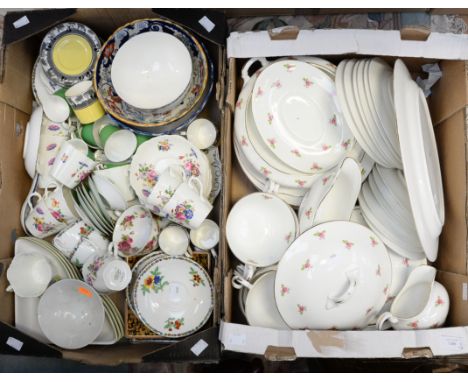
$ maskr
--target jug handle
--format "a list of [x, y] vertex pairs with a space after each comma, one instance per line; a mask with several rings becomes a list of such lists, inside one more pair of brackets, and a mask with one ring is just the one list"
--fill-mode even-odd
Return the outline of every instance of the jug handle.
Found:
[[393, 325], [391, 324], [395, 324], [399, 321], [389, 312], [383, 312], [378, 318], [376, 322], [376, 326], [378, 330], [384, 330], [388, 329]]
[[346, 271], [346, 275], [348, 279], [348, 286], [344, 292], [338, 295], [332, 296], [328, 296], [326, 307], [327, 310], [333, 309], [349, 300], [355, 292], [357, 287], [359, 283], [359, 269], [352, 269], [354, 270]]

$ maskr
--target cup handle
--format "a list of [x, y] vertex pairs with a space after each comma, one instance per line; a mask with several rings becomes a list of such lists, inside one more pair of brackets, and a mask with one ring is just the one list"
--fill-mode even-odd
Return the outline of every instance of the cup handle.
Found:
[[117, 258], [119, 257], [118, 254], [117, 249], [115, 247], [113, 242], [110, 242], [108, 246], [108, 254]]
[[37, 192], [32, 192], [34, 193], [29, 194], [27, 198], [27, 203], [30, 209], [32, 210], [34, 208], [32, 204], [31, 200], [33, 197], [37, 197], [39, 202], [41, 199], [42, 201], [42, 195]]
[[270, 180], [268, 180], [265, 184], [265, 185], [262, 191], [266, 193], [274, 194], [278, 193], [279, 189], [279, 184], [276, 183]]
[[249, 76], [249, 72], [248, 74], [250, 68], [255, 62], [259, 62], [260, 63], [262, 67], [264, 67], [268, 65], [268, 61], [263, 57], [255, 57], [257, 58], [252, 58], [248, 61], [247, 62], [242, 69], [241, 74], [241, 76], [244, 82], [244, 84], [248, 81], [250, 80], [251, 76]]
[[328, 296], [327, 300], [326, 309], [329, 310], [335, 308], [340, 305], [344, 303], [350, 299], [356, 290], [359, 283], [359, 269], [356, 268], [346, 272], [346, 275], [348, 279], [348, 286], [344, 292], [340, 294], [333, 296]]
[[11, 285], [10, 285], [6, 288], [6, 292], [14, 292], [14, 291]]
[[399, 320], [393, 316], [390, 312], [383, 312], [378, 318], [376, 322], [376, 326], [378, 330], [385, 330], [389, 329], [392, 325], [392, 324], [396, 324]]
[[231, 282], [233, 287], [237, 289], [241, 289], [244, 287], [250, 289], [252, 288], [252, 284], [240, 276], [240, 275], [237, 274], [233, 276]]
[[[196, 177], [192, 176], [189, 180], [188, 185], [193, 189], [198, 191], [202, 199], [205, 199], [203, 195], [203, 185], [201, 181]], [[195, 182], [198, 185], [196, 186], [195, 186], [191, 183]]]

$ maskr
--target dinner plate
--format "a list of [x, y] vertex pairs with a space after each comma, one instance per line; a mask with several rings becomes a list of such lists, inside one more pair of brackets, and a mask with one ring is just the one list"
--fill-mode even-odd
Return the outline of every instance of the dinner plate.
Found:
[[133, 157], [130, 169], [130, 183], [139, 199], [145, 201], [147, 197], [157, 183], [159, 174], [171, 165], [181, 165], [187, 177], [193, 176], [200, 179], [203, 186], [203, 193], [206, 198], [210, 195], [212, 184], [211, 169], [206, 155], [184, 138], [176, 135], [162, 135], [149, 140], [140, 145]]
[[214, 291], [211, 279], [205, 270], [197, 263], [184, 257], [173, 257], [165, 255], [161, 255], [142, 269], [136, 277], [132, 296], [135, 312], [140, 319], [149, 329], [162, 336], [172, 338], [186, 336], [200, 329], [208, 320], [212, 312], [214, 300]]
[[98, 220], [98, 221], [101, 225], [109, 230], [113, 230], [113, 224], [105, 218], [97, 206], [97, 205], [94, 201], [89, 195], [86, 190], [85, 187], [80, 187], [76, 189], [80, 193], [81, 197], [85, 204], [87, 211], [91, 213], [94, 218]]
[[334, 82], [324, 72], [305, 62], [294, 60], [286, 60], [274, 63], [263, 69], [256, 81], [254, 86], [251, 100], [253, 116], [257, 127], [264, 142], [277, 157], [290, 166], [302, 172], [311, 174], [334, 167], [345, 155], [346, 149], [343, 145], [352, 135], [343, 117], [336, 95]]
[[110, 206], [106, 205], [103, 199], [100, 195], [96, 185], [94, 181], [93, 176], [92, 176], [88, 178], [88, 184], [94, 199], [96, 202], [98, 207], [103, 215], [107, 216], [107, 220], [113, 225], [117, 219], [114, 219], [114, 217], [109, 211]]
[[403, 166], [407, 182], [410, 201], [419, 237], [427, 257], [431, 261], [435, 261], [437, 257], [438, 245], [438, 240], [445, 218], [443, 188], [438, 153], [431, 119], [426, 100], [422, 91], [412, 79], [410, 74], [402, 60], [396, 60], [394, 70], [394, 98], [397, 118], [398, 130], [402, 154]]
[[88, 217], [94, 224], [93, 225], [98, 227], [99, 231], [104, 232], [108, 235], [112, 233], [112, 229], [99, 218], [96, 213], [88, 203], [83, 195], [81, 190], [77, 188], [76, 191], [77, 192], [77, 196], [80, 206], [84, 212]]

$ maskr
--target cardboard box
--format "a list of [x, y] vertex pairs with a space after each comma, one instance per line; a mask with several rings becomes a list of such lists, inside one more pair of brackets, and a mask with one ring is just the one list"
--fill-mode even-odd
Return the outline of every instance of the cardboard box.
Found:
[[[69, 9], [45, 10], [8, 13], [5, 22], [5, 40], [8, 44], [5, 49], [3, 75], [0, 85], [0, 214], [0, 301], [0, 354], [7, 354], [63, 358], [103, 365], [159, 361], [190, 362], [218, 362], [220, 355], [218, 336], [221, 302], [217, 297], [212, 316], [204, 328], [192, 335], [176, 341], [159, 338], [143, 341], [124, 339], [113, 346], [91, 346], [75, 351], [64, 350], [44, 344], [15, 329], [14, 324], [14, 298], [12, 293], [6, 293], [6, 271], [14, 252], [14, 240], [23, 234], [19, 219], [21, 206], [29, 190], [31, 181], [24, 168], [22, 154], [25, 129], [32, 108], [31, 73], [43, 36], [51, 27], [66, 20], [82, 22], [94, 30], [104, 41], [114, 30], [128, 22], [141, 18], [159, 17], [164, 11], [157, 13], [150, 9]], [[215, 65], [215, 82], [212, 95], [202, 115], [209, 118], [223, 131], [224, 120], [223, 116], [225, 61], [224, 47], [215, 41], [225, 41], [225, 22], [223, 14], [208, 11], [200, 15], [202, 11], [192, 13], [193, 20], [186, 15], [185, 19], [194, 32], [198, 33]], [[221, 260], [214, 263], [212, 275], [216, 297], [221, 296]], [[208, 32], [196, 23], [204, 15], [216, 21], [214, 30]], [[126, 303], [123, 292], [112, 296], [123, 315]], [[222, 213], [222, 205], [220, 197], [214, 207], [213, 218], [218, 220]], [[26, 15], [28, 22], [22, 28], [14, 28], [14, 22]]]
[[232, 149], [232, 131], [235, 102], [241, 86], [240, 71], [247, 58], [262, 56], [271, 57], [297, 55], [317, 55], [337, 63], [342, 59], [360, 55], [381, 56], [392, 63], [398, 56], [403, 58], [413, 74], [417, 75], [422, 63], [439, 62], [443, 71], [442, 79], [432, 90], [430, 103], [439, 151], [444, 186], [446, 219], [440, 241], [437, 265], [439, 270], [438, 279], [448, 290], [451, 300], [451, 308], [445, 328], [414, 331], [338, 331], [298, 330], [284, 331], [248, 326], [238, 307], [237, 291], [232, 289], [230, 278], [237, 261], [229, 251], [225, 235], [220, 242], [225, 266], [224, 315], [220, 330], [220, 338], [224, 350], [262, 355], [271, 360], [291, 360], [299, 357], [334, 358], [405, 358], [458, 356], [463, 359], [468, 353], [468, 345], [467, 196], [467, 122], [468, 88], [467, 65], [462, 59], [466, 59], [466, 52], [447, 49], [446, 44], [458, 45], [458, 41], [447, 36], [431, 37], [426, 41], [404, 41], [391, 34], [384, 36], [381, 31], [354, 31], [350, 30], [304, 31], [294, 34], [287, 29], [283, 37], [281, 29], [276, 35], [270, 31], [260, 32], [234, 33], [228, 38], [228, 89], [225, 116], [228, 139], [224, 142], [224, 151], [225, 167], [224, 210], [228, 212], [231, 206], [244, 195], [256, 191], [240, 169]]

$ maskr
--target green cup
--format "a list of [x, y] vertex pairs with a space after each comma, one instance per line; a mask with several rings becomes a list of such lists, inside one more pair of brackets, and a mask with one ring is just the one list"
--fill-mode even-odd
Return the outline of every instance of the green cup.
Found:
[[151, 139], [153, 137], [139, 134], [134, 134], [136, 135], [137, 143], [137, 147], [138, 147], [143, 143]]
[[109, 137], [113, 134], [121, 129], [115, 126], [111, 125], [107, 125], [101, 129], [99, 133], [99, 135], [102, 147], [104, 147]]
[[58, 90], [53, 94], [56, 95], [66, 100], [65, 93], [68, 89], [69, 88], [62, 88]]
[[94, 133], [94, 124], [86, 124], [88, 125], [83, 125], [81, 131], [81, 138], [89, 145], [94, 147], [98, 147], [96, 140], [95, 142]]
[[94, 151], [90, 150], [88, 150], [87, 157], [92, 160], [95, 160], [95, 155]]

